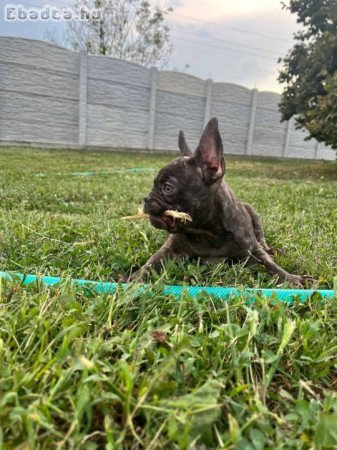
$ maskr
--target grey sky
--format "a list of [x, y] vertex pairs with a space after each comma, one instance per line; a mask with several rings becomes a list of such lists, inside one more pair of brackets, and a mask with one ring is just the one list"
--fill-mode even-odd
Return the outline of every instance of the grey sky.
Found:
[[[169, 19], [172, 38], [175, 49], [170, 62], [170, 68], [186, 71], [191, 74], [205, 79], [210, 77], [217, 81], [225, 81], [265, 90], [280, 91], [280, 87], [277, 81], [278, 57], [283, 56], [292, 45], [292, 35], [298, 28], [295, 17], [281, 9], [280, 0], [151, 0], [155, 4], [173, 6], [174, 10]], [[66, 6], [68, 0], [30, 0], [12, 1], [0, 0], [0, 35], [28, 37], [35, 39], [44, 39], [47, 31], [55, 29], [57, 33], [62, 34], [65, 28], [65, 23], [39, 22], [4, 22], [4, 8], [6, 4], [20, 4], [26, 7], [33, 6], [41, 7], [46, 4], [57, 6]], [[191, 66], [186, 70], [186, 63]]]

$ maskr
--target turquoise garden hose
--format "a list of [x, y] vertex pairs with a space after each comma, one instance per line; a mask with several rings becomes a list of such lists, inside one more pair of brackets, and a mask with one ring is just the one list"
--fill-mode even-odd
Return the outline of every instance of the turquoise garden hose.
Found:
[[[197, 297], [201, 294], [205, 294], [210, 295], [217, 299], [228, 300], [241, 296], [249, 300], [253, 300], [255, 296], [277, 299], [286, 302], [290, 302], [295, 299], [302, 301], [308, 300], [312, 295], [316, 294], [325, 299], [330, 299], [337, 298], [337, 293], [332, 290], [293, 289], [257, 289], [229, 287], [221, 287], [183, 286], [174, 285], [163, 287], [162, 295], [171, 295], [179, 299], [185, 293], [191, 297]], [[7, 279], [11, 281], [19, 280], [24, 286], [35, 282], [39, 282], [47, 286], [56, 285], [62, 283], [62, 278], [58, 277], [42, 276], [33, 275], [29, 274], [25, 275], [20, 273], [0, 272], [0, 279]], [[98, 293], [104, 293], [113, 294], [119, 286], [125, 289], [132, 285], [130, 284], [121, 284], [110, 282], [93, 281], [80, 279], [72, 279], [71, 284], [78, 288], [89, 288]], [[141, 291], [150, 287], [150, 285], [140, 285]]]

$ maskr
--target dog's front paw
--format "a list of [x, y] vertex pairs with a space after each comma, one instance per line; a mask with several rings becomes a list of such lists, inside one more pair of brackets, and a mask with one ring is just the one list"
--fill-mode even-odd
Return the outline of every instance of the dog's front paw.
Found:
[[272, 247], [268, 247], [268, 249], [266, 251], [268, 254], [274, 257], [279, 255], [283, 255], [287, 252], [282, 248]]
[[119, 274], [118, 281], [120, 283], [126, 283], [129, 277], [129, 275]]
[[300, 275], [288, 274], [285, 281], [289, 283], [292, 287], [299, 288], [308, 288], [312, 287], [315, 283], [316, 281], [312, 276], [308, 275]]
[[146, 271], [139, 269], [141, 270], [139, 270], [128, 276], [129, 275], [124, 276], [120, 278], [120, 282], [126, 283], [137, 282], [144, 282], [148, 278], [148, 274]]

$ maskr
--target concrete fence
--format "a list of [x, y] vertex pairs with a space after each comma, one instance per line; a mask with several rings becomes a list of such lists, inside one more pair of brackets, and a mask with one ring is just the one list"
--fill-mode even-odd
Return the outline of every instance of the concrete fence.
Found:
[[195, 147], [205, 124], [212, 116], [218, 117], [226, 154], [231, 154], [305, 158], [334, 160], [337, 155], [334, 151], [314, 141], [304, 141], [305, 133], [295, 129], [293, 121], [281, 123], [278, 108], [280, 96], [274, 93], [251, 90], [234, 84], [205, 81], [187, 74], [146, 68], [117, 59], [103, 56], [88, 56], [42, 42], [24, 39], [0, 37], [0, 144], [25, 143], [70, 147], [96, 147], [162, 150], [177, 150], [177, 137], [179, 129], [184, 129], [190, 147]]

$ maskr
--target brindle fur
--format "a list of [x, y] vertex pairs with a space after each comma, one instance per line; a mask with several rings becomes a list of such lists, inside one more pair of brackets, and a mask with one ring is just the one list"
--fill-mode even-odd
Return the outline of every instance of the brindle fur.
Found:
[[[287, 282], [292, 285], [302, 286], [312, 281], [311, 276], [300, 276], [289, 273], [276, 264], [271, 254], [272, 252], [265, 240], [262, 224], [252, 206], [237, 199], [223, 179], [225, 168], [222, 143], [218, 127], [217, 119], [213, 118], [205, 128], [195, 153], [189, 149], [182, 131], [179, 133], [178, 144], [182, 155], [162, 168], [155, 179], [153, 189], [145, 199], [145, 212], [149, 214], [151, 222], [155, 227], [167, 230], [170, 234], [163, 246], [155, 253], [141, 269], [129, 277], [128, 281], [143, 280], [149, 275], [150, 269], [161, 270], [164, 259], [200, 258], [206, 261], [217, 261], [222, 260], [239, 261], [246, 260], [248, 265], [259, 263], [263, 265], [271, 275], [276, 275], [281, 282]], [[192, 222], [184, 223], [180, 221], [164, 220], [162, 215], [165, 210], [178, 210], [189, 214], [192, 218]], [[163, 190], [168, 182], [172, 188], [174, 190], [168, 193]]]

